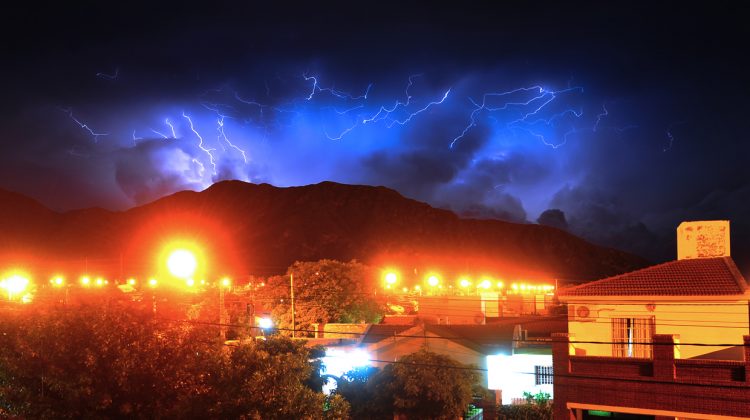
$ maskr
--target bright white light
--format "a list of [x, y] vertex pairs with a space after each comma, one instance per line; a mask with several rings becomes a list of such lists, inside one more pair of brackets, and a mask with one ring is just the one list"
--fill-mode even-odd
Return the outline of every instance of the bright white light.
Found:
[[171, 274], [180, 278], [187, 278], [193, 275], [197, 267], [197, 261], [194, 254], [190, 251], [185, 249], [177, 249], [170, 254], [167, 260], [167, 266]]
[[366, 367], [371, 365], [370, 356], [365, 350], [357, 349], [351, 351], [347, 351], [335, 349], [326, 349], [326, 356], [322, 358], [323, 366], [320, 373], [324, 375], [328, 374], [339, 377], [344, 374], [356, 368]]
[[428, 278], [428, 284], [433, 287], [437, 286], [439, 283], [439, 279], [437, 276], [433, 275]]
[[273, 324], [273, 322], [271, 318], [263, 317], [265, 318], [260, 318], [258, 321], [258, 326], [263, 329], [268, 329], [272, 328]]
[[9, 294], [17, 294], [23, 291], [28, 287], [29, 283], [29, 279], [24, 276], [20, 275], [13, 275], [5, 279], [3, 287], [7, 290]]
[[385, 279], [386, 283], [387, 283], [390, 285], [394, 284], [397, 282], [398, 278], [396, 274], [392, 272], [390, 272], [386, 274]]
[[536, 385], [535, 366], [552, 367], [552, 355], [544, 355], [516, 354], [511, 356], [505, 355], [495, 355], [487, 356], [488, 381], [487, 388], [494, 390], [502, 390], [502, 404], [511, 404], [513, 398], [523, 398], [523, 392], [529, 392], [535, 394], [541, 391], [553, 395], [553, 384]]

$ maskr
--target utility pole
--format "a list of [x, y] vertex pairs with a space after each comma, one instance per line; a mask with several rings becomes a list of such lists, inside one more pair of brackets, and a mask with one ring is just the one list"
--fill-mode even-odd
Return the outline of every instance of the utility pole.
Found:
[[223, 343], [226, 339], [225, 315], [224, 300], [224, 285], [220, 283], [219, 286], [219, 305], [220, 329], [221, 339]]
[[291, 301], [292, 323], [292, 338], [296, 338], [296, 333], [295, 312], [295, 307], [294, 288], [294, 284], [293, 273], [290, 273], [290, 285]]

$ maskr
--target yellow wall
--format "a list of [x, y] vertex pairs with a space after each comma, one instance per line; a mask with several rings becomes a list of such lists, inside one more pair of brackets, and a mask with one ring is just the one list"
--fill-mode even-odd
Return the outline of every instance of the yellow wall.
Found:
[[[569, 332], [572, 336], [571, 341], [593, 341], [612, 342], [611, 318], [637, 318], [655, 316], [656, 334], [664, 334], [679, 335], [679, 343], [743, 344], [743, 335], [750, 334], [748, 327], [748, 301], [687, 303], [681, 302], [655, 302], [651, 312], [647, 306], [648, 302], [624, 304], [599, 304], [579, 302], [567, 302], [571, 305], [589, 307], [591, 321], [569, 321]], [[571, 346], [571, 353], [594, 356], [612, 356], [612, 348], [610, 344], [579, 343]], [[705, 347], [682, 345], [678, 347], [680, 358], [689, 358], [727, 348], [717, 346]]]

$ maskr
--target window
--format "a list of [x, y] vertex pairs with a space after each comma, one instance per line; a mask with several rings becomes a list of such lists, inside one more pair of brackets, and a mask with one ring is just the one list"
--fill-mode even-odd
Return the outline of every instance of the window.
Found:
[[535, 385], [553, 384], [553, 366], [534, 366], [535, 380]]
[[655, 331], [655, 326], [654, 317], [646, 318], [612, 318], [612, 355], [615, 357], [627, 357], [648, 358], [652, 358], [652, 338]]

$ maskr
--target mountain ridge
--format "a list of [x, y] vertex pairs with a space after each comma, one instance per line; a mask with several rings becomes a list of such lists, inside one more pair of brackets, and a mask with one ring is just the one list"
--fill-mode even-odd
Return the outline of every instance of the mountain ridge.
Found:
[[13, 254], [13, 244], [66, 267], [67, 271], [100, 271], [112, 276], [145, 275], [156, 270], [156, 254], [173, 239], [203, 244], [213, 273], [270, 275], [282, 273], [293, 261], [329, 258], [347, 261], [354, 259], [376, 266], [396, 266], [415, 275], [432, 269], [446, 273], [490, 274], [511, 277], [558, 278], [578, 282], [621, 273], [645, 266], [647, 262], [639, 257], [619, 251], [594, 245], [565, 231], [546, 226], [481, 219], [463, 219], [452, 212], [404, 197], [396, 191], [382, 186], [350, 185], [327, 181], [306, 186], [284, 187], [223, 180], [201, 192], [181, 191], [124, 211], [116, 212], [98, 208], [82, 209], [59, 213], [21, 195], [1, 194], [4, 203], [0, 228], [6, 234], [0, 244], [0, 254]]

